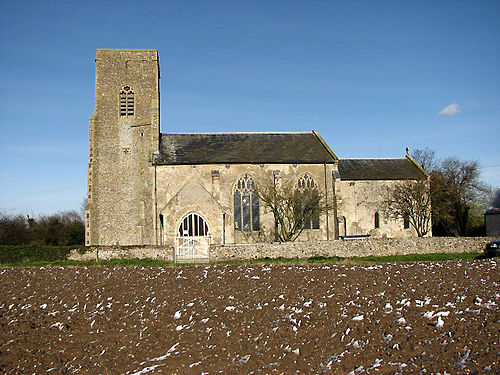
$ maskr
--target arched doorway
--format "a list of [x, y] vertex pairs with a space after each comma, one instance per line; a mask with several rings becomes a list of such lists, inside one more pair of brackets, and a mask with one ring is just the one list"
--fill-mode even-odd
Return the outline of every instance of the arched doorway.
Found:
[[207, 221], [200, 215], [196, 213], [190, 213], [183, 218], [178, 228], [176, 240], [175, 253], [175, 262], [179, 263], [200, 262], [209, 262], [210, 234], [210, 230]]

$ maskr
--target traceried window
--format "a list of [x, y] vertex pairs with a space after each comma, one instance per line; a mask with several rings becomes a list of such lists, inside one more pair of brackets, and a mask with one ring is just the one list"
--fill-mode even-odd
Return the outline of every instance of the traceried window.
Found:
[[[298, 184], [297, 194], [301, 194], [307, 189], [317, 189], [317, 186], [312, 177], [307, 174], [305, 174], [299, 179]], [[319, 220], [319, 214], [318, 214], [314, 216], [312, 220], [309, 220], [304, 223], [304, 230], [317, 229], [321, 228], [320, 227]]]
[[259, 199], [255, 191], [255, 185], [253, 179], [246, 174], [246, 175], [238, 180], [235, 186], [234, 195], [234, 226], [236, 230], [243, 232], [253, 232], [260, 231]]
[[127, 85], [127, 86], [122, 87], [121, 91], [120, 92], [120, 116], [123, 117], [127, 117], [134, 116], [135, 109], [134, 94], [134, 93], [131, 87]]

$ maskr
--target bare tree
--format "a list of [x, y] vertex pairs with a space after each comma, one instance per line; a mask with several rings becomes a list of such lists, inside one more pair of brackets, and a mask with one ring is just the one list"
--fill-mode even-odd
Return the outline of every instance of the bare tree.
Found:
[[88, 205], [88, 198], [86, 197], [85, 196], [81, 202], [79, 210], [80, 218], [81, 216], [82, 221], [85, 221], [86, 212]]
[[305, 229], [310, 227], [319, 222], [319, 216], [329, 208], [325, 201], [323, 195], [316, 186], [301, 187], [296, 183], [290, 180], [281, 179], [275, 180], [257, 187], [257, 194], [262, 202], [270, 209], [273, 214], [275, 223], [274, 232], [275, 241], [282, 242], [295, 241]]
[[416, 149], [413, 153], [413, 159], [419, 163], [422, 168], [429, 172], [434, 170], [436, 168], [437, 164], [437, 163], [435, 155], [435, 151], [428, 148], [423, 149], [425, 150], [420, 149]]
[[438, 168], [432, 172], [431, 176], [432, 198], [432, 204], [435, 211], [434, 219], [437, 233], [447, 235], [454, 235], [463, 236], [467, 234], [467, 226], [469, 219], [469, 212], [472, 205], [479, 199], [480, 195], [484, 193], [485, 185], [480, 182], [479, 177], [479, 163], [476, 161], [463, 161], [453, 157], [443, 160]]
[[395, 185], [394, 189], [388, 190], [383, 209], [385, 216], [396, 219], [406, 219], [409, 223], [416, 231], [418, 236], [422, 237], [429, 233], [431, 229], [431, 200], [428, 181], [423, 180], [417, 181], [406, 181]]
[[433, 235], [446, 235], [461, 236], [469, 234], [478, 234], [484, 225], [481, 209], [484, 205], [485, 195], [490, 188], [480, 181], [479, 162], [472, 160], [462, 161], [455, 157], [447, 158], [441, 161], [436, 159], [434, 150], [427, 149], [421, 150], [415, 150], [413, 154], [414, 159], [425, 169], [429, 172], [431, 184], [432, 218]]

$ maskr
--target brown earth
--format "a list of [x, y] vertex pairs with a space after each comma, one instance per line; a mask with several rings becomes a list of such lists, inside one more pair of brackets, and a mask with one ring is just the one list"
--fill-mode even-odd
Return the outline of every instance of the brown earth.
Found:
[[145, 267], [17, 268], [0, 268], [0, 371], [5, 373], [94, 374], [144, 374], [148, 373], [213, 374], [304, 374], [447, 373], [500, 373], [499, 260], [480, 260], [366, 265], [333, 264], [311, 265], [294, 265], [208, 266], [164, 268]]

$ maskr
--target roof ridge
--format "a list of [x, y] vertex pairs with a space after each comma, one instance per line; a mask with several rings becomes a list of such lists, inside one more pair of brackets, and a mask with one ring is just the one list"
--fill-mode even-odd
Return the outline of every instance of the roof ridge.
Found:
[[406, 157], [386, 157], [384, 158], [339, 158], [339, 160], [406, 160]]
[[308, 131], [300, 131], [296, 132], [192, 132], [166, 133], [162, 133], [160, 134], [171, 135], [216, 135], [245, 134], [264, 134], [266, 135], [275, 134], [279, 135], [284, 134], [284, 135], [289, 134], [313, 134], [312, 132]]

